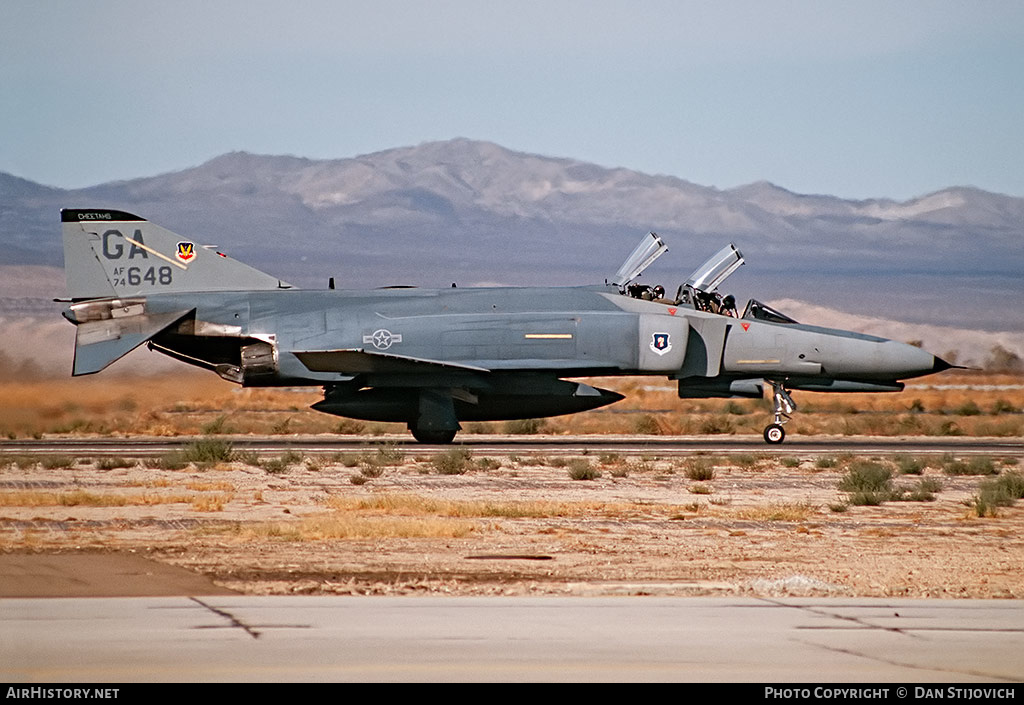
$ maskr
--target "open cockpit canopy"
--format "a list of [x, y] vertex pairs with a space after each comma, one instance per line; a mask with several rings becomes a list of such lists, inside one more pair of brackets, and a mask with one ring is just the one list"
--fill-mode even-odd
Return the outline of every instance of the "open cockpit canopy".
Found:
[[734, 244], [730, 243], [697, 268], [685, 282], [684, 287], [688, 287], [703, 293], [709, 293], [713, 291], [729, 276], [744, 263], [743, 256]]
[[650, 232], [642, 238], [640, 242], [611, 279], [611, 283], [617, 285], [623, 292], [629, 283], [638, 277], [647, 267], [668, 250], [667, 246], [657, 234]]

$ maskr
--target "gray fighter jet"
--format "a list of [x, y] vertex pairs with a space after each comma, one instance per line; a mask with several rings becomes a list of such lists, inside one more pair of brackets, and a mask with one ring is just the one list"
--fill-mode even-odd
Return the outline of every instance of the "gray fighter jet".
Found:
[[713, 256], [671, 294], [635, 282], [643, 270], [668, 249], [655, 233], [647, 234], [619, 270], [604, 285], [556, 288], [394, 288], [360, 291], [299, 289], [129, 213], [102, 209], [64, 209], [62, 220], [69, 304], [64, 316], [77, 326], [73, 375], [95, 374], [142, 344], [178, 360], [209, 369], [240, 386], [323, 386], [324, 398], [312, 407], [326, 413], [366, 420], [406, 423], [416, 440], [428, 443], [451, 443], [463, 421], [507, 420], [561, 415], [593, 409], [621, 400], [622, 395], [565, 378], [636, 375], [665, 376], [678, 382], [679, 398], [763, 398], [765, 385], [771, 385], [775, 417], [763, 433], [767, 443], [783, 442], [784, 424], [796, 408], [789, 391], [874, 392], [902, 390], [902, 380], [945, 370], [951, 365], [917, 347], [868, 335], [804, 325], [753, 299], [739, 313], [730, 297], [717, 294], [719, 285], [745, 261], [733, 244]]

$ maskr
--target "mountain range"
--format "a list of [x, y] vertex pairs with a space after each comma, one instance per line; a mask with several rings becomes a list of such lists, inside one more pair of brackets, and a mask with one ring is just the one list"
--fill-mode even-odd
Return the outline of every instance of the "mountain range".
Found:
[[103, 207], [131, 211], [199, 242], [215, 244], [236, 258], [302, 287], [324, 287], [331, 276], [339, 287], [569, 284], [599, 283], [614, 272], [639, 239], [650, 229], [659, 233], [671, 248], [643, 277], [673, 291], [701, 261], [732, 240], [748, 261], [724, 286], [738, 298], [793, 299], [914, 322], [998, 330], [1024, 329], [1024, 199], [957, 186], [902, 202], [885, 199], [847, 200], [832, 196], [796, 194], [764, 181], [726, 190], [698, 185], [679, 178], [512, 151], [488, 142], [454, 138], [333, 161], [232, 152], [183, 171], [71, 190], [49, 187], [0, 172], [0, 235], [4, 243], [0, 265], [63, 265], [58, 210], [63, 207]]

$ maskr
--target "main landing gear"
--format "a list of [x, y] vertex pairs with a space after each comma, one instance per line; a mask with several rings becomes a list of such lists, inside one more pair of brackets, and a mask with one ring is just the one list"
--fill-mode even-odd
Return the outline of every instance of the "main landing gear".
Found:
[[785, 388], [783, 382], [769, 381], [773, 388], [774, 422], [766, 427], [763, 434], [766, 442], [770, 444], [781, 444], [786, 436], [783, 425], [789, 421], [792, 413], [796, 410], [797, 406]]
[[428, 444], [437, 444], [442, 445], [451, 443], [455, 438], [457, 431], [453, 430], [424, 430], [410, 425], [410, 430], [413, 436], [418, 442]]

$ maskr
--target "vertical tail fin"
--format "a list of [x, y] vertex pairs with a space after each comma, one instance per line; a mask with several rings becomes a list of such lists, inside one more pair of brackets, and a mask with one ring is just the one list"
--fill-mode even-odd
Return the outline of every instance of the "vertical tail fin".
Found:
[[99, 209], [63, 209], [61, 213], [65, 256], [65, 268], [69, 295], [76, 300], [94, 298], [136, 296], [164, 293], [290, 288], [289, 284], [202, 246], [137, 216], [122, 211]]

